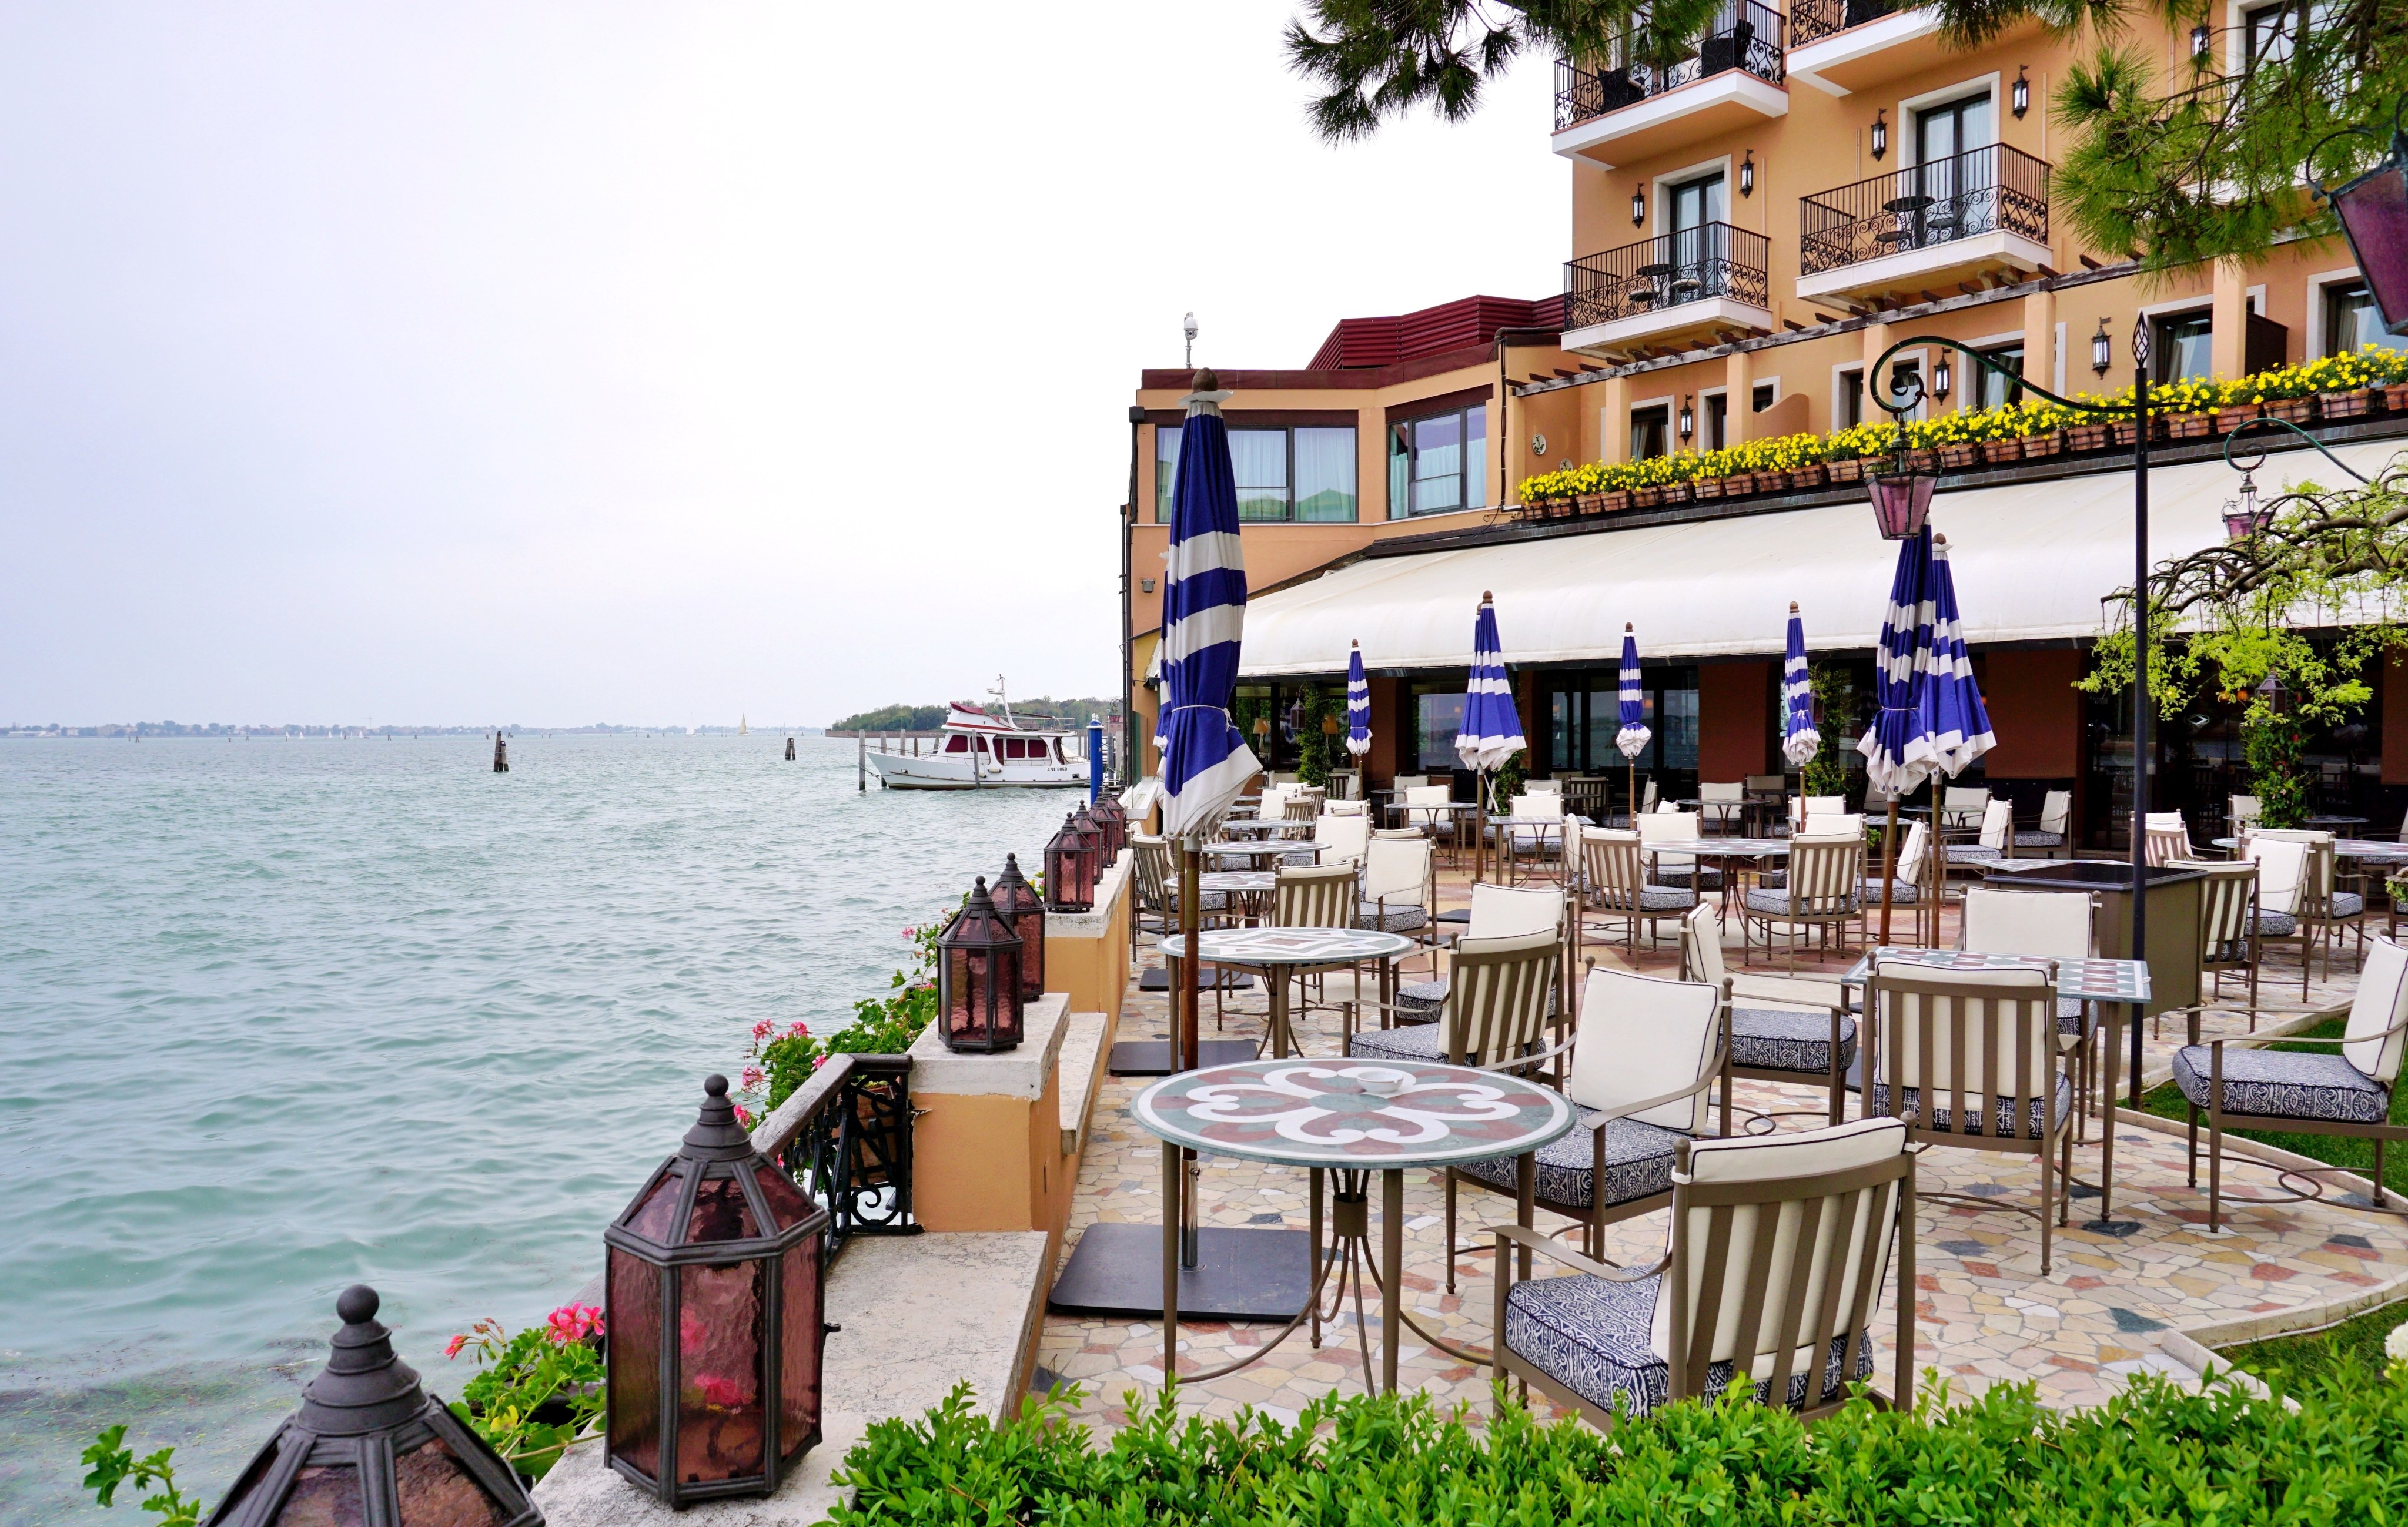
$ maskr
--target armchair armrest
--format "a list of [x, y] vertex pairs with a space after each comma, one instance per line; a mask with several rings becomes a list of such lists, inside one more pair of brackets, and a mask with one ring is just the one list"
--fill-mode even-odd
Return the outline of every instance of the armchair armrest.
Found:
[[1727, 1058], [1727, 1047], [1718, 1039], [1713, 1055], [1710, 1058], [1704, 1072], [1695, 1083], [1671, 1090], [1652, 1097], [1632, 1102], [1600, 1112], [1596, 1120], [1598, 1142], [1598, 1149], [1601, 1153], [1603, 1128], [1609, 1122], [1692, 1096], [1714, 1084], [1720, 1077]]
[[1671, 1259], [1669, 1251], [1654, 1264], [1643, 1268], [1616, 1268], [1571, 1251], [1558, 1241], [1524, 1227], [1504, 1225], [1494, 1227], [1499, 1269], [1504, 1267], [1508, 1260], [1505, 1254], [1509, 1246], [1520, 1246], [1574, 1270], [1612, 1282], [1629, 1284], [1658, 1274], [1668, 1268]]

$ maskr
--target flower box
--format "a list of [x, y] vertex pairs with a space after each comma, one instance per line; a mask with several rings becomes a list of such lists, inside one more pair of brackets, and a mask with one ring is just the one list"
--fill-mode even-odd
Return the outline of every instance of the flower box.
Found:
[[2220, 434], [2229, 434], [2241, 428], [2250, 421], [2259, 416], [2258, 405], [2250, 404], [2219, 409], [2215, 416], [2215, 431]]
[[1660, 507], [1663, 497], [1663, 489], [1658, 486], [1642, 486], [1634, 491], [1635, 506], [1641, 508], [1651, 508]]
[[2296, 398], [2271, 399], [2263, 406], [2267, 417], [2297, 424], [2308, 422], [2315, 419], [2317, 397], [2312, 395]]
[[1819, 489], [1825, 486], [1827, 474], [1825, 464], [1811, 464], [1792, 470], [1792, 487], [1800, 490]]
[[1968, 442], [1943, 444], [1938, 448], [1938, 457], [1943, 470], [1963, 470], [1979, 464], [1980, 451], [1978, 445]]
[[1695, 498], [1699, 502], [1718, 500], [1726, 495], [1726, 479], [1719, 478], [1700, 478], [1694, 480], [1692, 485]]
[[2065, 448], [2065, 438], [2060, 431], [2051, 430], [2042, 434], [2024, 437], [2019, 441], [2024, 460], [2039, 460], [2058, 455]]
[[[2128, 419], [2114, 421], [2110, 425], [2112, 441], [2115, 446], [2128, 448], [2134, 444], [2137, 422]], [[2150, 439], [2154, 441], [2166, 438], [2167, 431], [2165, 420], [2153, 417]]]
[[1908, 450], [1904, 454], [1905, 468], [1909, 473], [1923, 474], [1936, 473], [1939, 468], [1936, 453], [1928, 449]]
[[2163, 420], [2162, 425], [2166, 437], [2176, 440], [2203, 438], [2214, 435], [2217, 419], [2214, 413], [2198, 412], [2170, 415]]
[[2383, 389], [2384, 406], [2387, 410], [2395, 412], [2408, 410], [2408, 383], [2389, 385]]
[[1687, 504], [1692, 500], [1692, 486], [1690, 481], [1683, 480], [1664, 485], [1662, 489], [1662, 501], [1669, 505]]
[[1604, 493], [1585, 493], [1578, 496], [1574, 503], [1579, 513], [1587, 514], [1604, 512], [1608, 507], [1608, 499], [1614, 495]]
[[2110, 429], [2106, 423], [2087, 423], [2068, 426], [2064, 432], [2068, 449], [2076, 452], [2097, 450], [2106, 448], [2110, 442]]
[[2374, 390], [2359, 390], [2344, 392], [2322, 393], [2318, 399], [2323, 418], [2329, 420], [2362, 417], [2381, 407], [2382, 392]]
[[1632, 495], [1629, 491], [1616, 490], [1608, 492], [1601, 495], [1602, 503], [1602, 512], [1609, 514], [1622, 512], [1630, 507]]
[[1980, 449], [1983, 461], [1989, 465], [2017, 462], [2023, 459], [2023, 442], [2019, 437], [1981, 441]]
[[1784, 492], [1790, 488], [1790, 475], [1784, 471], [1770, 471], [1758, 469], [1751, 474], [1756, 492], [1768, 493]]
[[1834, 458], [1825, 464], [1830, 481], [1836, 483], [1853, 483], [1860, 480], [1862, 463], [1858, 458]]

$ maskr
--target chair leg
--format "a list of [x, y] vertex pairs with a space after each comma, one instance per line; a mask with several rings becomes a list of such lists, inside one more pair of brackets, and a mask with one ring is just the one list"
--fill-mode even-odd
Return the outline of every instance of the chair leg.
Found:
[[2372, 1178], [2373, 1202], [2376, 1208], [2381, 1209], [2385, 1204], [2384, 1168], [2385, 1164], [2385, 1141], [2378, 1136], [2373, 1142], [2373, 1171]]
[[2210, 1213], [2209, 1229], [2212, 1235], [2220, 1230], [2220, 1179], [2222, 1135], [2222, 1121], [2220, 1111], [2210, 1108]]
[[2197, 1163], [2199, 1110], [2196, 1105], [2186, 1103], [2187, 1124], [2186, 1135], [2186, 1186], [2193, 1190], [2197, 1188]]
[[2053, 1221], [2051, 1211], [2053, 1163], [2046, 1141], [2039, 1153], [2040, 1179], [2042, 1250], [2042, 1271], [2044, 1277], [2051, 1274], [2053, 1266], [2052, 1231]]

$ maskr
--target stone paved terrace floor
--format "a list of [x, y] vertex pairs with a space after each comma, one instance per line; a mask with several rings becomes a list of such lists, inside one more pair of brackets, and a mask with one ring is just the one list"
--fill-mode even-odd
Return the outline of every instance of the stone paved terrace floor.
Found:
[[[2408, 1223], [2331, 1203], [2229, 1208], [2225, 1232], [2206, 1234], [2204, 1191], [2186, 1187], [2182, 1137], [2118, 1122], [2116, 1216], [2139, 1226], [2122, 1240], [2081, 1230], [2095, 1200], [2075, 1198], [2071, 1227], [2057, 1231], [2053, 1276], [2041, 1277], [2038, 1227], [2029, 1217], [1926, 1202], [1918, 1210], [1917, 1368], [1934, 1368], [1962, 1391], [2002, 1380], [2035, 1382], [2045, 1403], [2067, 1407], [2102, 1400], [2128, 1375], [2150, 1369], [2187, 1377], [2191, 1369], [2160, 1349], [2167, 1332], [2354, 1297], [2408, 1274]], [[1159, 1321], [1101, 1320], [1047, 1316], [1039, 1356], [1038, 1387], [1058, 1379], [1083, 1387], [1080, 1419], [1106, 1426], [1120, 1420], [1124, 1392], [1160, 1385]], [[1493, 1292], [1486, 1253], [1458, 1258], [1456, 1292], [1445, 1292], [1441, 1176], [1413, 1171], [1406, 1175], [1406, 1284], [1414, 1316], [1460, 1347], [1485, 1349]], [[1106, 1079], [1072, 1208], [1070, 1240], [1096, 1220], [1160, 1223], [1159, 1144], [1129, 1120], [1127, 1104], [1143, 1080]], [[1251, 1369], [1183, 1390], [1185, 1402], [1215, 1416], [1249, 1404], [1288, 1413], [1337, 1385], [1358, 1390], [1362, 1366], [1350, 1306], [1315, 1351], [1300, 1332]], [[1201, 1177], [1203, 1223], [1305, 1225], [1307, 1176], [1303, 1171], [1209, 1158]], [[2038, 1171], [2030, 1158], [1937, 1148], [1923, 1155], [1923, 1187], [2036, 1204]], [[1447, 1402], [1486, 1403], [1487, 1372], [1431, 1348], [1407, 1331], [1400, 1382]], [[2345, 959], [2313, 988], [2309, 1007], [2275, 997], [2298, 998], [2297, 967], [2277, 954], [2266, 990], [2270, 1021], [2345, 1005], [2354, 980]], [[1182, 1365], [1212, 1364], [1259, 1344], [1275, 1326], [1182, 1323]], [[1742, 1107], [1811, 1109], [1781, 1126], [1808, 1129], [1820, 1120], [1820, 1092], [1742, 1081], [1736, 1096]], [[1667, 1216], [1661, 1211], [1613, 1227], [1609, 1256], [1627, 1264], [1661, 1255]], [[1463, 1242], [1477, 1245], [1486, 1225], [1512, 1222], [1511, 1199], [1462, 1190]], [[1164, 1034], [1166, 997], [1136, 991], [1134, 978], [1122, 1037]], [[2271, 1166], [2228, 1161], [2229, 1192], [2278, 1192]], [[1262, 999], [1258, 992], [1228, 1004], [1227, 1035], [1260, 1035]], [[1316, 1013], [1302, 1030], [1308, 1053], [1337, 1053], [1337, 1018]], [[2181, 1035], [2170, 1025], [2163, 1040], [2146, 1042], [2146, 1073], [2160, 1079]], [[2096, 1120], [2074, 1153], [2075, 1177], [2095, 1179], [2099, 1155]], [[1674, 963], [1669, 939], [1660, 951], [1641, 950], [1639, 969], [1669, 972]], [[1440, 904], [1460, 905], [1469, 893], [1461, 875], [1446, 875]], [[1877, 1329], [1876, 1373], [1888, 1373], [1889, 1316]], [[1366, 1290], [1372, 1362], [1378, 1361], [1376, 1292]], [[1627, 963], [1620, 950], [1591, 948], [1594, 956]], [[1204, 995], [1204, 1032], [1213, 1034], [1210, 993]], [[1942, 942], [1954, 941], [1954, 912], [1943, 921]], [[1569, 1223], [1541, 1212], [1542, 1230]], [[2209, 1032], [2240, 1032], [2235, 1020]]]

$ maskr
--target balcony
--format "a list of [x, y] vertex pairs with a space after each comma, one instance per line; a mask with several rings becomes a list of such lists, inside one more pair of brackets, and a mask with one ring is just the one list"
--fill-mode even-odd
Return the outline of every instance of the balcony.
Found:
[[1801, 300], [1830, 299], [1901, 290], [1911, 292], [1991, 271], [2035, 270], [2050, 261], [2046, 163], [2004, 145], [1991, 145], [1801, 198], [1801, 254], [1797, 293]]
[[1785, 115], [1785, 23], [1779, 12], [1753, 0], [1726, 0], [1694, 53], [1664, 68], [1623, 61], [1594, 71], [1564, 60], [1557, 61], [1555, 151], [1612, 168], [1608, 154], [1628, 161], [1704, 139], [1750, 121]]
[[1790, 76], [1837, 96], [1932, 68], [1942, 59], [1935, 11], [1899, 0], [1791, 0], [1788, 70]]
[[1564, 349], [1600, 358], [1627, 353], [1640, 346], [1690, 338], [1723, 329], [1770, 331], [1773, 326], [1769, 299], [1769, 240], [1763, 235], [1714, 221], [1567, 263]]

